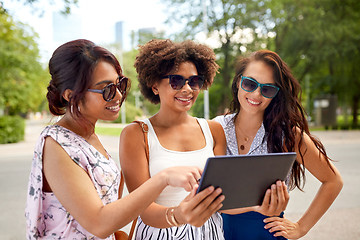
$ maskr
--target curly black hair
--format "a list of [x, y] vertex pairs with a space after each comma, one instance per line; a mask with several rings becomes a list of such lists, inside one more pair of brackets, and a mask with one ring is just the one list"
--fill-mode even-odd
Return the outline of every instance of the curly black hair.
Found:
[[157, 82], [161, 82], [162, 76], [176, 72], [180, 64], [187, 61], [194, 63], [199, 75], [205, 76], [205, 81], [202, 89], [206, 89], [211, 85], [219, 67], [215, 60], [216, 60], [216, 56], [213, 50], [204, 44], [199, 44], [190, 40], [186, 40], [182, 42], [174, 42], [168, 39], [164, 40], [154, 39], [139, 47], [139, 53], [136, 58], [134, 65], [138, 74], [139, 87], [144, 97], [154, 104], [158, 104], [160, 100], [159, 96], [154, 94], [151, 87]]

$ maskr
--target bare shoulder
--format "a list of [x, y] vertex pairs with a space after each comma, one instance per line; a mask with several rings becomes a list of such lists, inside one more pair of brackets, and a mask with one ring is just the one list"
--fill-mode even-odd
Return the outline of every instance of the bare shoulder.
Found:
[[141, 127], [138, 123], [131, 123], [125, 127], [122, 131], [120, 136], [119, 153], [120, 166], [125, 177], [125, 181], [129, 190], [132, 191], [141, 185], [145, 181], [150, 178], [148, 166], [148, 162], [147, 158], [145, 141], [144, 137], [144, 133]]
[[[316, 145], [314, 141], [306, 132], [302, 132], [300, 128], [294, 126], [293, 130], [295, 133], [295, 150], [298, 154], [302, 153], [304, 159], [307, 163], [309, 166], [309, 161], [311, 162], [317, 159], [318, 160], [325, 160], [324, 156], [325, 155], [321, 154], [320, 150]], [[299, 157], [301, 156], [297, 157], [297, 161], [300, 161], [301, 157]], [[298, 144], [301, 143], [300, 145]], [[307, 168], [309, 167], [308, 165]]]
[[121, 130], [120, 138], [127, 138], [125, 139], [132, 138], [137, 138], [141, 136], [142, 138], [143, 132], [142, 127], [137, 123], [131, 123], [124, 127], [122, 131]]
[[131, 157], [133, 157], [137, 154], [141, 153], [142, 152], [138, 150], [142, 148], [144, 149], [145, 147], [144, 133], [140, 125], [136, 123], [132, 123], [128, 125], [122, 130], [122, 131], [120, 135], [119, 154], [120, 158], [120, 162], [121, 162], [125, 159], [124, 155], [131, 155]]
[[73, 178], [73, 174], [70, 174], [70, 170], [72, 171], [76, 171], [80, 170], [80, 166], [75, 163], [64, 149], [57, 141], [49, 136], [45, 138], [43, 153], [43, 170], [45, 175], [46, 181], [52, 180], [52, 183], [54, 179], [59, 183], [61, 183], [61, 179], [57, 178], [59, 175], [62, 179], [66, 175], [66, 178]]
[[312, 141], [308, 134], [305, 132], [301, 132], [301, 129], [298, 127], [294, 127], [293, 130], [295, 133], [295, 140], [297, 145], [300, 141], [300, 140], [304, 141], [307, 145], [312, 143]]
[[[122, 165], [127, 159], [131, 162], [133, 162], [142, 159], [143, 155], [145, 156], [145, 147], [144, 133], [141, 126], [137, 123], [132, 123], [128, 125], [122, 130], [122, 131], [120, 135], [119, 156], [121, 164]], [[142, 148], [144, 151], [141, 151]]]
[[214, 120], [207, 120], [209, 127], [212, 132], [223, 132], [223, 129], [220, 123]]
[[65, 150], [61, 147], [59, 143], [50, 136], [46, 136], [48, 137], [45, 137], [44, 146], [44, 152], [48, 152], [53, 153], [48, 156], [51, 156], [53, 158], [60, 155], [60, 154], [65, 153]]
[[213, 137], [214, 143], [214, 154], [217, 155], [225, 155], [226, 153], [226, 140], [224, 131], [220, 123], [219, 123], [214, 120], [207, 120], [210, 129]]

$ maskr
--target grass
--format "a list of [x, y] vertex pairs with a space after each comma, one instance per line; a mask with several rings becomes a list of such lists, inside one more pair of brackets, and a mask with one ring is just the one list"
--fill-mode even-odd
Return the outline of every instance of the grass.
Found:
[[[353, 120], [352, 116], [350, 114], [347, 118], [347, 123], [345, 123], [345, 119], [344, 115], [338, 115], [337, 117], [337, 121], [338, 125], [350, 125], [352, 124], [352, 120]], [[357, 120], [359, 124], [360, 122], [360, 115], [358, 115]]]
[[310, 129], [310, 131], [316, 131], [335, 130], [353, 130], [360, 129], [360, 124], [359, 126], [360, 120], [360, 115], [358, 115], [358, 126], [354, 127], [353, 125], [352, 127], [352, 116], [349, 115], [347, 121], [345, 121], [345, 119], [344, 115], [337, 115], [336, 118], [336, 124], [333, 126], [327, 126], [329, 127], [321, 126], [313, 126], [309, 127]]
[[[95, 130], [96, 134], [100, 135], [115, 136], [120, 136], [120, 134], [122, 130], [122, 128], [116, 127], [98, 126], [96, 126]], [[341, 114], [340, 116], [337, 116], [337, 122], [340, 129], [344, 124], [344, 118]], [[320, 126], [312, 126], [314, 127], [310, 127], [310, 131], [321, 131], [328, 130], [324, 127]], [[351, 120], [349, 115], [349, 117], [349, 123]], [[360, 114], [359, 116], [359, 123], [360, 121]], [[351, 129], [350, 126], [349, 128]]]
[[310, 129], [309, 130], [310, 132], [315, 131], [324, 131], [327, 129], [325, 127], [321, 126], [312, 126], [308, 128]]
[[106, 127], [102, 127], [96, 126], [95, 131], [95, 133], [99, 135], [116, 136], [120, 136], [120, 134], [122, 130], [122, 128]]

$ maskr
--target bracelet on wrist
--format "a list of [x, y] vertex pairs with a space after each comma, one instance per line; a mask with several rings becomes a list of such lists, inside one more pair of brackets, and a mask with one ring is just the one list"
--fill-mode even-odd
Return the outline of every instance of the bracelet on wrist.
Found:
[[175, 226], [169, 219], [168, 215], [170, 208], [167, 208], [165, 212], [165, 215], [166, 221], [171, 227]]
[[175, 208], [176, 207], [170, 209], [170, 217], [172, 224], [173, 222], [175, 226], [178, 227], [183, 225], [185, 224], [180, 224], [176, 219], [174, 214]]

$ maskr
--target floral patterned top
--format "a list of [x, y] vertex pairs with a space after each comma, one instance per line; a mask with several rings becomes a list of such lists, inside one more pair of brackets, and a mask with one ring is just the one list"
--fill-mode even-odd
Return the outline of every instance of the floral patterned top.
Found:
[[[52, 137], [64, 149], [74, 162], [80, 166], [90, 177], [98, 194], [104, 205], [108, 204], [118, 199], [118, 189], [120, 181], [120, 172], [117, 165], [110, 157], [108, 159], [99, 152], [82, 137], [63, 127], [56, 125], [52, 125], [46, 127], [42, 132], [35, 148], [29, 180], [25, 213], [26, 221], [26, 239], [100, 239], [90, 233], [79, 224], [62, 205], [52, 192], [42, 192], [43, 183], [42, 164], [43, 149], [46, 136]], [[114, 234], [105, 239], [115, 239]]]

